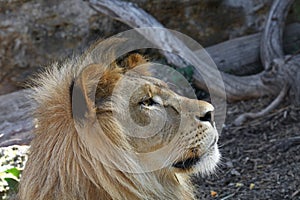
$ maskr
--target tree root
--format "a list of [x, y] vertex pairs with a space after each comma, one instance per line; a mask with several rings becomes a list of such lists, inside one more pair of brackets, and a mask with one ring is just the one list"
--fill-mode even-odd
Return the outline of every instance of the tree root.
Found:
[[247, 113], [245, 113], [239, 116], [233, 123], [234, 125], [239, 126], [246, 122], [248, 120], [249, 120], [265, 116], [267, 114], [277, 107], [281, 102], [287, 94], [289, 86], [284, 86], [283, 88], [277, 97], [272, 101], [270, 105], [267, 106], [267, 107], [260, 111], [256, 113], [251, 113], [253, 112]]

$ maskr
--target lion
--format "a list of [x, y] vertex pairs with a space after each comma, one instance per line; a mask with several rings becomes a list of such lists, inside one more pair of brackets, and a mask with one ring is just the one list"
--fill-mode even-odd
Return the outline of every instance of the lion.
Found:
[[218, 136], [214, 120], [214, 108], [209, 102], [183, 97], [171, 90], [166, 83], [152, 76], [149, 70], [149, 61], [139, 54], [133, 53], [123, 59], [111, 62], [106, 60], [113, 60], [114, 55], [102, 56], [100, 51], [89, 50], [79, 58], [72, 58], [62, 63], [54, 63], [35, 80], [33, 98], [38, 104], [33, 116], [36, 118], [35, 137], [31, 143], [28, 160], [20, 181], [18, 199], [23, 200], [83, 200], [105, 200], [166, 199], [195, 199], [193, 187], [189, 177], [195, 173], [208, 174], [214, 171], [220, 158], [217, 142]]

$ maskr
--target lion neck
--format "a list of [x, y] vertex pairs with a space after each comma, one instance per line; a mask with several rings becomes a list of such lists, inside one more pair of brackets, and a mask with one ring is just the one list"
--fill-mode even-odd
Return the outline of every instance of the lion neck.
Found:
[[[39, 199], [86, 199], [93, 200], [99, 199], [108, 200], [112, 199], [121, 200], [126, 199], [130, 200], [147, 199], [178, 199], [193, 200], [192, 186], [188, 180], [188, 176], [178, 175], [168, 168], [160, 169], [152, 172], [136, 173], [125, 172], [116, 168], [105, 165], [91, 154], [81, 142], [79, 137], [75, 134], [70, 134], [72, 127], [67, 127], [68, 133], [60, 132], [55, 135], [50, 137], [40, 132], [37, 136], [36, 141], [38, 142], [32, 144], [33, 146], [37, 145], [41, 145], [40, 140], [47, 140], [44, 145], [52, 146], [53, 150], [46, 153], [39, 151], [32, 152], [41, 161], [34, 164], [42, 166], [27, 166], [29, 170], [38, 168], [42, 171], [37, 172], [48, 178], [42, 181], [33, 171], [28, 173], [33, 176], [29, 180], [33, 180], [37, 182], [36, 186], [43, 187], [45, 190], [43, 195], [48, 195]], [[58, 159], [52, 159], [51, 165], [44, 157], [52, 157], [55, 155]], [[27, 188], [25, 192], [39, 190], [40, 188], [31, 189]], [[66, 194], [71, 194], [75, 196], [62, 197]], [[32, 148], [35, 149], [45, 149], [42, 147]], [[51, 194], [54, 187], [56, 192]], [[49, 192], [45, 192], [48, 188]]]
[[[106, 178], [105, 185], [101, 185], [105, 191], [107, 197], [102, 199], [126, 199], [130, 200], [151, 199], [175, 199], [182, 200], [180, 199], [190, 200], [194, 199], [193, 191], [191, 190], [192, 186], [191, 187], [190, 182], [185, 180], [184, 182], [180, 183], [178, 179], [174, 173], [167, 172], [166, 168], [162, 170], [152, 172], [148, 172], [141, 174], [136, 174], [128, 173], [116, 170], [106, 170], [106, 175], [101, 174]], [[98, 190], [97, 187], [94, 187], [95, 190]], [[104, 189], [108, 187], [108, 191]], [[103, 183], [103, 179], [101, 182]], [[96, 191], [92, 193], [96, 193]]]
[[[95, 184], [94, 191], [99, 189], [104, 190], [107, 197], [106, 199], [126, 199], [130, 200], [139, 199], [184, 199], [188, 200], [193, 198], [192, 186], [190, 184], [188, 176], [178, 175], [170, 168], [164, 168], [153, 171], [147, 172], [147, 170], [143, 170], [143, 166], [140, 166], [130, 155], [124, 154], [119, 160], [115, 152], [111, 153], [112, 149], [111, 144], [108, 145], [104, 143], [96, 143], [95, 146], [102, 146], [101, 150], [106, 149], [104, 156], [110, 155], [108, 157], [115, 161], [116, 165], [114, 165], [114, 162], [109, 163], [96, 156], [102, 154], [102, 152], [95, 153], [98, 155], [82, 155], [86, 158], [80, 160], [85, 161], [91, 161], [90, 163], [92, 171], [88, 168], [83, 170], [84, 174], [92, 173], [86, 177], [93, 177], [96, 173], [98, 176], [91, 181]], [[120, 134], [120, 130], [117, 129], [117, 123], [113, 126], [107, 127], [103, 126], [102, 128], [105, 133], [109, 130], [110, 136]], [[128, 143], [123, 140], [123, 142], [117, 144], [124, 147], [125, 151], [130, 151]], [[125, 166], [128, 166], [127, 170], [123, 170], [124, 165], [118, 163], [125, 163]], [[79, 166], [85, 166], [85, 163], [80, 163]], [[88, 150], [84, 152], [96, 152]], [[93, 129], [88, 131], [93, 133]], [[101, 121], [105, 122], [104, 117]], [[87, 143], [91, 145], [91, 141]], [[131, 168], [133, 172], [129, 172]]]

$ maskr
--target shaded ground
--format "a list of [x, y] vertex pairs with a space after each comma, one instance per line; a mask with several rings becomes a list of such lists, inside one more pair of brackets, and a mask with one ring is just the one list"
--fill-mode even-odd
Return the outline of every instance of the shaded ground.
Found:
[[196, 182], [199, 199], [232, 199], [237, 200], [270, 199], [274, 200], [289, 199], [300, 199], [300, 145], [291, 146], [283, 142], [287, 138], [300, 136], [300, 107], [292, 106], [287, 102], [275, 111], [263, 119], [259, 119], [249, 122], [245, 125], [240, 127], [235, 127], [231, 125], [234, 119], [242, 112], [258, 110], [268, 103], [270, 99], [261, 99], [261, 100], [242, 102], [228, 105], [228, 113], [225, 127], [221, 135], [219, 143], [221, 147], [222, 159], [222, 163], [219, 168], [217, 175], [213, 175], [209, 177], [194, 177], [195, 184]]

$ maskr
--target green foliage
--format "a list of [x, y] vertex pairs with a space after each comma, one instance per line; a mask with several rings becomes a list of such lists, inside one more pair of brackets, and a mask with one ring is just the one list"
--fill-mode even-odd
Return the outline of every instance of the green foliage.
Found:
[[192, 81], [194, 72], [194, 69], [192, 65], [190, 65], [184, 68], [180, 68], [176, 70], [179, 72], [190, 82]]
[[[168, 64], [166, 60], [164, 59], [160, 59], [158, 60], [157, 61], [157, 62], [163, 65], [167, 65], [167, 66], [171, 67], [180, 73], [191, 83], [193, 79], [194, 69], [195, 68], [191, 65], [186, 66], [188, 67], [181, 68], [177, 68], [176, 66]], [[171, 77], [174, 82], [177, 82], [176, 79], [182, 79], [182, 77], [173, 76]]]
[[18, 188], [20, 177], [21, 172], [18, 168], [14, 167], [6, 170], [4, 172], [0, 172], [0, 179], [3, 179], [0, 181], [4, 184], [0, 186], [0, 195], [1, 199], [7, 199], [7, 194], [15, 194], [18, 192]]
[[293, 9], [296, 20], [299, 20], [300, 22], [300, 2], [299, 1], [295, 1], [293, 4], [292, 9]]
[[15, 167], [13, 168], [12, 168], [5, 170], [5, 172], [12, 175], [18, 179], [20, 178], [20, 172], [21, 174], [20, 170]]
[[3, 179], [7, 182], [9, 189], [9, 193], [17, 193], [18, 191], [18, 187], [19, 181], [13, 178], [5, 178]]

